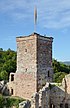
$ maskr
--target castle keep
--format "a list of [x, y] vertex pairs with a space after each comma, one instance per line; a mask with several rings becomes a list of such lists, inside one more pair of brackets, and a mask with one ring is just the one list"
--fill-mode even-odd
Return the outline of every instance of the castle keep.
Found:
[[53, 77], [52, 60], [52, 44], [53, 38], [51, 37], [42, 36], [42, 35], [35, 33], [32, 34], [28, 36], [18, 37], [16, 38], [17, 44], [17, 70], [15, 74], [13, 73], [10, 74], [10, 91], [12, 95], [21, 97], [30, 99], [33, 93], [39, 91], [44, 85], [45, 87], [46, 82], [52, 82]]
[[[51, 37], [42, 36], [42, 35], [35, 33], [32, 34], [28, 36], [17, 37], [16, 39], [17, 43], [17, 68], [16, 73], [11, 73], [10, 76], [9, 81], [7, 85], [8, 85], [8, 90], [9, 88], [10, 95], [14, 96], [18, 96], [23, 98], [31, 100], [31, 101], [30, 105], [29, 102], [23, 102], [19, 104], [19, 108], [66, 108], [70, 108], [70, 74], [66, 76], [65, 77], [62, 82], [63, 83], [53, 83], [53, 77], [52, 60], [52, 46], [53, 38]], [[31, 107], [30, 106], [31, 104]]]

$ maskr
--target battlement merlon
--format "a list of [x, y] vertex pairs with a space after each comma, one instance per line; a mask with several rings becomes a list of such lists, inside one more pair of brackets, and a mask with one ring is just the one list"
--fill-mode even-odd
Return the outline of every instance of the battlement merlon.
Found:
[[19, 42], [20, 41], [33, 39], [35, 38], [36, 40], [36, 38], [40, 39], [44, 40], [42, 39], [53, 42], [53, 37], [48, 36], [48, 37], [45, 35], [43, 36], [39, 34], [34, 32], [35, 33], [33, 33], [30, 35], [26, 36], [22, 36], [16, 37], [16, 41]]

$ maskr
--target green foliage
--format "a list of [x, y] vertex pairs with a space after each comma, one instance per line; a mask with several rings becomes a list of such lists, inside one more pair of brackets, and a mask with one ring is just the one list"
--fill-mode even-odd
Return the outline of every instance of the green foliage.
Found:
[[3, 108], [4, 104], [4, 99], [2, 95], [0, 95], [0, 108]]
[[7, 98], [6, 101], [6, 107], [8, 108], [9, 107], [16, 106], [16, 108], [20, 107], [19, 106], [19, 103], [25, 100], [17, 98]]
[[3, 80], [7, 80], [8, 78], [8, 71], [7, 73], [4, 69], [3, 71], [1, 71], [0, 75], [0, 79]]
[[15, 72], [16, 70], [16, 52], [10, 49], [9, 49], [6, 51], [4, 51], [1, 47], [0, 49], [0, 80], [8, 80], [10, 72]]
[[11, 97], [12, 98], [8, 97], [3, 97], [1, 94], [0, 96], [0, 108], [4, 108], [5, 105], [7, 107], [5, 108], [13, 107], [11, 106], [16, 106], [16, 108], [19, 108], [19, 103], [25, 100], [21, 98], [17, 98]]
[[51, 64], [53, 64], [54, 74], [54, 82], [60, 83], [61, 81], [62, 83], [62, 80], [65, 76], [66, 75], [70, 73], [70, 66], [69, 66], [57, 61], [58, 60], [53, 59], [53, 63]]
[[62, 82], [62, 80], [65, 76], [66, 75], [68, 74], [64, 72], [58, 72], [54, 74], [54, 81], [58, 83]]

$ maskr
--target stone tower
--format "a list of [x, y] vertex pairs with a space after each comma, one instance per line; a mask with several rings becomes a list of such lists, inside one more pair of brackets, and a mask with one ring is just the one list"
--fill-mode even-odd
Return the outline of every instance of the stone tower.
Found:
[[18, 37], [16, 38], [17, 44], [17, 70], [14, 76], [14, 89], [13, 89], [15, 97], [16, 96], [18, 96], [26, 98], [30, 98], [34, 92], [39, 91], [46, 83], [47, 82], [52, 82], [53, 75], [52, 62], [52, 46], [53, 38], [51, 37], [42, 36], [42, 35], [35, 33], [32, 34], [28, 36]]

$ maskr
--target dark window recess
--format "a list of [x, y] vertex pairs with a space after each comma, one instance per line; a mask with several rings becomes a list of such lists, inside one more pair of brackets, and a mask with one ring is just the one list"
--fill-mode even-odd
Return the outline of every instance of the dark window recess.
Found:
[[52, 104], [50, 104], [50, 108], [52, 108]]
[[61, 108], [63, 108], [63, 104], [61, 102], [60, 107]]
[[12, 73], [11, 77], [11, 81], [14, 81], [14, 75]]
[[50, 71], [48, 69], [48, 77], [50, 77]]
[[50, 103], [50, 108], [55, 108], [55, 105], [51, 104]]
[[27, 52], [27, 49], [25, 49], [25, 52]]
[[25, 72], [27, 72], [27, 68], [26, 67]]
[[68, 108], [68, 104], [66, 102], [65, 107], [66, 108]]
[[9, 89], [7, 89], [8, 94], [9, 93]]
[[55, 108], [55, 105], [53, 105], [53, 108]]
[[13, 95], [13, 89], [11, 89], [11, 95]]

